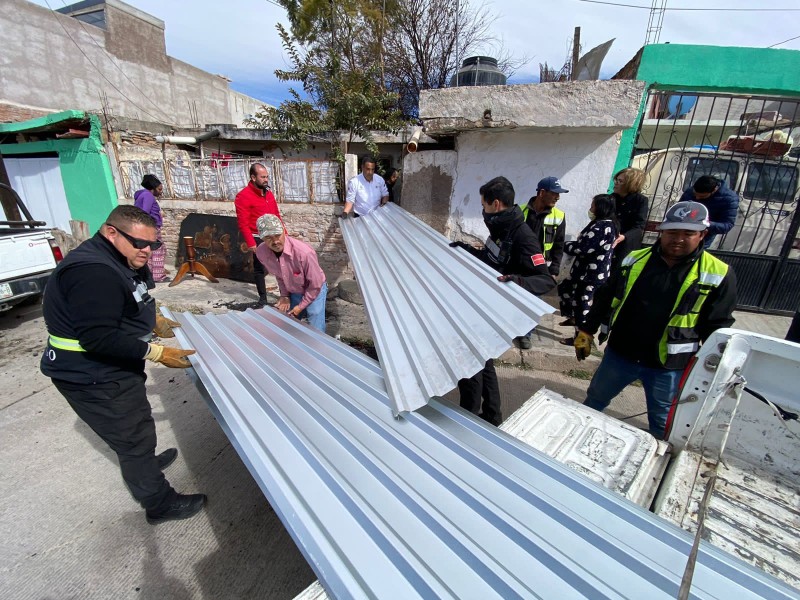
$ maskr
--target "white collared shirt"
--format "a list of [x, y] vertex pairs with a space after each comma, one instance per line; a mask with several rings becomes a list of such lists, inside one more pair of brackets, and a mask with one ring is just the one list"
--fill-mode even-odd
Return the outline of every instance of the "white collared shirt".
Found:
[[388, 189], [383, 178], [377, 174], [373, 174], [371, 182], [367, 181], [362, 173], [349, 180], [347, 187], [346, 201], [354, 203], [354, 211], [359, 215], [366, 215], [380, 205], [381, 198], [388, 196]]

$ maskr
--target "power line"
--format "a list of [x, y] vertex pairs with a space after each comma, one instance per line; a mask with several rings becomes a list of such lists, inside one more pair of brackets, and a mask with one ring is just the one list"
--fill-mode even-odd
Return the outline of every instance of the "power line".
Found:
[[[664, 9], [668, 11], [703, 11], [726, 12], [800, 12], [800, 8], [699, 8], [669, 7]], [[651, 7], [639, 5], [611, 2], [600, 0], [577, 0], [583, 2], [610, 6], [631, 8], [647, 10], [651, 10]]]
[[790, 38], [781, 42], [767, 46], [767, 48], [772, 48], [797, 39], [800, 39], [800, 35], [799, 35], [792, 38]]
[[83, 49], [75, 40], [64, 25], [59, 17], [51, 7], [48, 0], [44, 0], [46, 4], [64, 32], [90, 64], [106, 82], [134, 106], [155, 120], [157, 123], [169, 126], [171, 125], [160, 120], [154, 115], [142, 107], [140, 106], [123, 92], [109, 79], [103, 73], [92, 61]]
[[[108, 51], [96, 41], [84, 24], [81, 20], [76, 18], [75, 20], [79, 23], [81, 27], [87, 34], [95, 45], [103, 51], [108, 57], [111, 62], [143, 97], [167, 118], [171, 117], [163, 109], [152, 101], [147, 94], [140, 89], [136, 84], [125, 72], [114, 59]], [[65, 7], [68, 7], [66, 0], [61, 0]]]

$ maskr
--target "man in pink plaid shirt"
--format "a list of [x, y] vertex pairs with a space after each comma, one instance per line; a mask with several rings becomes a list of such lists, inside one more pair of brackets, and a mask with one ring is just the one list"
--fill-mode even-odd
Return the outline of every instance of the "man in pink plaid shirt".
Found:
[[268, 272], [276, 277], [280, 292], [280, 298], [274, 307], [297, 318], [307, 316], [309, 324], [320, 331], [325, 332], [325, 306], [327, 294], [326, 276], [320, 267], [316, 253], [309, 245], [286, 234], [282, 221], [275, 215], [267, 214], [260, 217], [257, 221], [258, 235], [265, 241], [256, 249], [256, 257], [264, 266]]

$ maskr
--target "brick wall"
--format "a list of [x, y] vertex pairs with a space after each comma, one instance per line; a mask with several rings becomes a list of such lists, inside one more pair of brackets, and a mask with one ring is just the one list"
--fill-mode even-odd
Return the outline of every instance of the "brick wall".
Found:
[[[342, 204], [283, 204], [279, 205], [284, 221], [291, 236], [306, 242], [314, 248], [318, 255], [320, 264], [327, 276], [329, 285], [333, 285], [343, 278], [352, 278], [353, 274], [337, 218], [341, 211]], [[167, 265], [174, 265], [182, 221], [191, 213], [196, 213], [235, 216], [234, 202], [206, 201], [191, 201], [160, 199], [159, 203], [162, 209], [163, 224], [162, 235], [167, 247]]]
[[0, 123], [13, 122], [19, 122], [44, 116], [52, 112], [21, 106], [10, 104], [0, 103]]

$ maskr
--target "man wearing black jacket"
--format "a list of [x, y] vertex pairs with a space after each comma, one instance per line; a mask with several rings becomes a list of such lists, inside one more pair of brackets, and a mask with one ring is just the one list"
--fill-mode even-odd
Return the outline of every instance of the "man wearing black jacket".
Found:
[[172, 329], [177, 323], [156, 315], [155, 302], [148, 292], [154, 285], [147, 262], [151, 252], [160, 246], [154, 219], [135, 206], [120, 206], [113, 210], [99, 232], [70, 253], [58, 266], [49, 279], [45, 290], [43, 312], [49, 336], [40, 366], [80, 418], [116, 452], [123, 478], [134, 497], [145, 509], [148, 522], [154, 524], [173, 519], [187, 518], [197, 513], [206, 502], [203, 494], [180, 495], [169, 485], [162, 472], [177, 456], [177, 449], [168, 449], [156, 457], [156, 432], [145, 388], [145, 359], [176, 368], [186, 368], [192, 366], [186, 357], [195, 351], [167, 347], [150, 342], [153, 332], [162, 337], [174, 337]]
[[657, 438], [664, 437], [668, 414], [677, 391], [682, 372], [699, 348], [713, 331], [734, 324], [732, 313], [736, 304], [736, 285], [733, 269], [704, 250], [702, 243], [708, 232], [708, 211], [704, 205], [694, 202], [680, 202], [670, 207], [660, 227], [661, 237], [654, 247], [633, 251], [624, 259], [620, 269], [613, 272], [609, 281], [595, 292], [594, 301], [583, 327], [575, 338], [574, 344], [578, 361], [590, 354], [593, 335], [601, 329], [600, 342], [609, 337], [603, 359], [591, 381], [584, 404], [601, 412], [629, 384], [638, 379], [642, 382], [647, 402], [649, 430]]
[[[514, 282], [536, 296], [546, 293], [555, 286], [555, 281], [549, 273], [541, 244], [525, 222], [521, 209], [514, 204], [515, 193], [512, 184], [504, 177], [497, 177], [483, 185], [480, 189], [484, 221], [490, 233], [483, 248], [478, 250], [461, 242], [455, 242], [450, 245], [461, 247], [498, 271], [500, 281]], [[481, 372], [470, 378], [458, 381], [461, 397], [460, 405], [495, 425], [502, 423], [502, 417], [498, 383], [493, 359], [489, 359]]]

